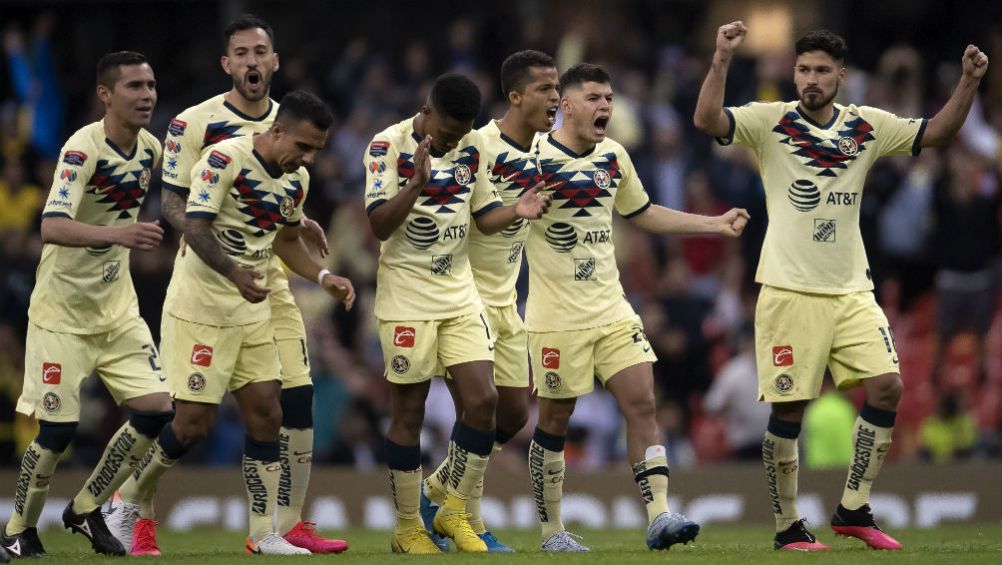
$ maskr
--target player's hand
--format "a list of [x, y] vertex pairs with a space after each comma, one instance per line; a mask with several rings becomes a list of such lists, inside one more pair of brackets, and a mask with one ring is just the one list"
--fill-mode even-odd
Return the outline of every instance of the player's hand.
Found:
[[431, 173], [430, 152], [432, 136], [427, 135], [419, 144], [414, 156], [415, 173], [406, 186], [419, 189], [423, 188], [430, 178]]
[[525, 191], [519, 198], [515, 205], [515, 212], [518, 217], [533, 220], [541, 218], [547, 211], [552, 201], [552, 191], [539, 192], [545, 187], [545, 182], [539, 182], [534, 186]]
[[733, 208], [717, 218], [719, 223], [719, 234], [732, 237], [737, 237], [741, 235], [750, 218], [749, 214], [745, 209], [737, 208]]
[[152, 222], [140, 222], [119, 228], [115, 243], [129, 248], [145, 251], [151, 250], [158, 246], [162, 240], [165, 231], [159, 225], [159, 220]]
[[339, 300], [344, 304], [347, 311], [351, 310], [356, 298], [356, 293], [350, 280], [346, 278], [331, 274], [326, 274], [322, 281], [323, 288], [332, 296]]
[[968, 45], [962, 58], [962, 63], [963, 75], [968, 78], [976, 80], [980, 80], [986, 73], [989, 61], [987, 55], [974, 45]]
[[187, 244], [184, 238], [184, 235], [182, 234], [179, 240], [179, 250], [180, 256], [184, 257], [186, 255], [187, 245]]
[[268, 288], [258, 286], [255, 281], [264, 278], [262, 274], [252, 268], [239, 265], [235, 265], [230, 272], [229, 279], [235, 284], [243, 298], [252, 303], [258, 303], [266, 299], [270, 291]]
[[303, 218], [299, 235], [307, 245], [318, 252], [321, 258], [326, 257], [329, 253], [329, 248], [326, 234], [321, 226], [315, 221], [304, 216]]
[[747, 29], [742, 21], [738, 20], [719, 27], [716, 42], [716, 50], [724, 54], [730, 54], [742, 43], [747, 31]]

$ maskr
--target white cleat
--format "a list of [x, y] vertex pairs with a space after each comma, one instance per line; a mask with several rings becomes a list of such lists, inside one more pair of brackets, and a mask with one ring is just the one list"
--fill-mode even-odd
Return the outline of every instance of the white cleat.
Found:
[[112, 535], [128, 550], [132, 545], [134, 528], [136, 523], [140, 516], [140, 508], [138, 504], [129, 503], [119, 499], [116, 492], [115, 500], [109, 502], [109, 509], [104, 515], [105, 522]]
[[542, 543], [541, 550], [545, 552], [569, 552], [573, 553], [580, 552], [590, 552], [590, 549], [577, 542], [575, 538], [580, 539], [580, 537], [565, 530], [560, 530]]
[[245, 553], [250, 554], [281, 555], [302, 555], [311, 554], [310, 550], [292, 545], [279, 534], [273, 532], [266, 535], [256, 543], [252, 542], [249, 538], [246, 541]]

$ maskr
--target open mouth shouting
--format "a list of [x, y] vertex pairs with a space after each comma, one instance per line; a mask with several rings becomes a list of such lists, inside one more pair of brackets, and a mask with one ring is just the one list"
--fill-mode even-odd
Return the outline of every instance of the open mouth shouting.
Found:
[[261, 91], [264, 86], [263, 77], [259, 71], [255, 70], [249, 70], [246, 75], [245, 82], [249, 90], [256, 93]]
[[556, 105], [549, 107], [546, 111], [546, 118], [549, 125], [551, 128], [556, 124], [557, 107]]
[[594, 127], [594, 131], [597, 136], [603, 137], [606, 135], [606, 131], [610, 118], [611, 117], [606, 115], [597, 117], [593, 123]]

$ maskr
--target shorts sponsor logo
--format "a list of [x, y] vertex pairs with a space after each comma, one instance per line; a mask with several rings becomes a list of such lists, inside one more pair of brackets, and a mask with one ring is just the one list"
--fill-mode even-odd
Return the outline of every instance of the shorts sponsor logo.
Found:
[[836, 219], [818, 219], [817, 217], [814, 221], [813, 240], [816, 242], [825, 242], [834, 243], [836, 240]]
[[206, 380], [203, 374], [196, 372], [190, 375], [187, 380], [187, 388], [192, 392], [199, 392], [205, 389]]
[[[169, 124], [168, 128], [168, 132], [172, 135], [179, 136], [183, 135], [187, 126], [186, 122], [176, 119], [172, 119]], [[178, 152], [180, 149], [178, 146]]]
[[42, 380], [43, 384], [60, 384], [61, 380], [61, 364], [57, 363], [43, 363], [42, 372]]
[[851, 137], [841, 137], [838, 142], [838, 148], [844, 155], [852, 157], [856, 155], [859, 150], [859, 146], [855, 139]]
[[87, 159], [86, 153], [79, 151], [65, 151], [63, 158], [63, 162], [69, 165], [74, 166], [82, 166]]
[[454, 177], [457, 183], [463, 186], [469, 184], [472, 179], [472, 173], [468, 165], [460, 164], [456, 166], [454, 173]]
[[51, 414], [59, 411], [61, 407], [61, 399], [55, 392], [47, 392], [42, 399], [42, 406], [45, 411]]
[[412, 348], [415, 344], [416, 331], [413, 327], [397, 326], [394, 331], [394, 346], [404, 348]]
[[432, 255], [431, 274], [438, 276], [446, 276], [451, 274], [451, 269], [453, 262], [453, 257], [450, 253], [445, 255]]
[[595, 258], [590, 257], [588, 258], [575, 258], [574, 281], [591, 281], [596, 279], [596, 263]]
[[101, 279], [103, 283], [111, 283], [119, 279], [120, 269], [120, 262], [116, 260], [117, 261], [109, 261], [102, 264], [102, 277]]
[[211, 366], [213, 354], [213, 347], [201, 344], [195, 344], [192, 351], [190, 363], [193, 365], [207, 367]]
[[397, 355], [392, 358], [391, 363], [392, 370], [397, 374], [401, 375], [407, 373], [410, 368], [410, 364], [409, 359], [405, 356], [401, 355]]
[[559, 369], [560, 363], [560, 352], [559, 348], [551, 348], [543, 347], [541, 357], [543, 367], [549, 369]]
[[611, 177], [607, 171], [599, 169], [595, 171], [594, 176], [594, 180], [597, 187], [603, 189], [603, 190], [608, 189], [611, 185]]
[[152, 174], [150, 168], [146, 167], [141, 172], [139, 176], [139, 183], [140, 187], [144, 190], [148, 190]]
[[383, 156], [387, 154], [390, 143], [386, 141], [374, 141], [370, 143], [368, 152], [370, 156], [375, 157], [379, 157]]
[[295, 210], [295, 204], [293, 198], [290, 196], [284, 196], [280, 203], [280, 212], [283, 218], [287, 219], [292, 216]]
[[774, 381], [774, 386], [777, 392], [781, 394], [787, 394], [791, 392], [793, 388], [793, 379], [791, 375], [784, 373], [777, 376]]
[[781, 345], [779, 346], [774, 346], [772, 350], [773, 360], [773, 365], [777, 367], [793, 365], [794, 361], [793, 350], [792, 346], [788, 345]]
[[551, 371], [547, 371], [544, 376], [544, 382], [548, 390], [552, 392], [558, 390], [561, 386], [562, 383], [561, 378], [558, 373]]
[[791, 184], [788, 190], [788, 199], [795, 209], [802, 212], [808, 212], [815, 209], [820, 204], [821, 196], [819, 189], [812, 181], [804, 179], [798, 179]]

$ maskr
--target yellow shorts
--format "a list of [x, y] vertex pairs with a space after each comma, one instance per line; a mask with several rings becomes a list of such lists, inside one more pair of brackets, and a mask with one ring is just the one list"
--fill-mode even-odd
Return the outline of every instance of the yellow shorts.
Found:
[[830, 369], [834, 382], [840, 391], [860, 385], [862, 379], [899, 371], [898, 357], [887, 318], [877, 304], [872, 292], [858, 292], [842, 295], [807, 294], [763, 285], [756, 305], [755, 324], [756, 355], [759, 378], [759, 401], [782, 402], [813, 399], [819, 397], [826, 366]]
[[503, 307], [485, 306], [485, 313], [494, 338], [494, 381], [496, 386], [525, 388], [529, 386], [529, 364], [527, 335], [522, 318], [519, 315], [516, 303]]
[[577, 398], [591, 392], [594, 387], [594, 379], [598, 378], [603, 385], [614, 375], [625, 368], [644, 362], [654, 363], [657, 359], [644, 332], [640, 318], [636, 316], [628, 319], [602, 326], [580, 330], [552, 332], [528, 332], [528, 341], [534, 385], [539, 397], [557, 399]]
[[120, 404], [130, 399], [149, 394], [169, 391], [158, 353], [147, 325], [140, 316], [134, 316], [112, 330], [100, 334], [83, 335], [53, 332], [30, 323], [27, 333], [23, 390], [16, 407], [17, 411], [30, 416], [35, 414], [39, 419], [54, 422], [77, 422], [80, 414], [79, 391], [83, 380], [96, 371], [116, 402]]
[[226, 327], [210, 326], [182, 320], [165, 313], [162, 320], [161, 341], [165, 369], [172, 393], [177, 399], [218, 405], [227, 391], [234, 391], [248, 384], [281, 379], [281, 366], [270, 320], [240, 326]]
[[282, 369], [282, 389], [312, 385], [306, 332], [301, 312], [295, 302], [292, 293], [287, 287], [269, 293], [271, 312], [271, 320]]
[[379, 334], [384, 360], [386, 378], [391, 382], [399, 384], [413, 384], [430, 380], [433, 376], [444, 376], [444, 368], [463, 363], [482, 360], [493, 361], [493, 333], [485, 315], [481, 312], [442, 320], [410, 321], [391, 321], [379, 320]]

